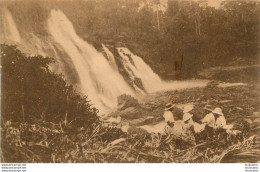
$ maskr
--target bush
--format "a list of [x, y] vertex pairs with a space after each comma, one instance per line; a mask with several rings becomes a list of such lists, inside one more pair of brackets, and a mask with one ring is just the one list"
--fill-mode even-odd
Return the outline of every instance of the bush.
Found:
[[[86, 96], [81, 95], [69, 84], [65, 80], [62, 74], [56, 74], [48, 68], [50, 64], [55, 61], [51, 58], [47, 57], [45, 58], [39, 55], [37, 56], [28, 56], [28, 57], [15, 47], [3, 44], [1, 45], [2, 69], [2, 122], [5, 122], [9, 120], [15, 122], [26, 122], [30, 123], [49, 122], [68, 124], [68, 123], [76, 125], [78, 127], [91, 125], [98, 122], [97, 109], [92, 106]], [[74, 122], [79, 121], [81, 122]]]

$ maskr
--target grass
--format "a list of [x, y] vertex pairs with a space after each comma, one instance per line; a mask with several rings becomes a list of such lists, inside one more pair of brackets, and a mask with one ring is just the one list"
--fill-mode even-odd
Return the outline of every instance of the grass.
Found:
[[213, 138], [207, 138], [202, 134], [198, 137], [197, 145], [191, 146], [183, 141], [173, 138], [169, 135], [154, 134], [150, 134], [138, 128], [133, 128], [131, 132], [127, 133], [122, 132], [120, 128], [105, 125], [101, 121], [93, 130], [89, 128], [72, 128], [70, 124], [64, 125], [64, 120], [59, 123], [50, 125], [44, 122], [39, 124], [17, 123], [8, 121], [2, 125], [1, 154], [1, 161], [5, 163], [31, 163], [35, 162], [54, 163], [145, 163], [209, 163], [232, 162], [257, 162], [260, 156], [259, 145], [259, 116], [254, 116], [255, 112], [259, 112], [259, 86], [251, 84], [244, 86], [220, 88], [211, 84], [204, 88], [195, 88], [181, 91], [165, 92], [170, 101], [181, 104], [195, 102], [194, 117], [195, 122], [203, 117], [203, 108], [205, 104], [209, 103], [214, 106], [218, 106], [222, 108], [228, 124], [234, 124], [235, 129], [242, 131], [242, 133], [236, 137], [231, 136], [222, 131], [216, 132]]
[[[256, 150], [255, 135], [248, 138], [244, 138], [242, 141], [236, 140], [236, 144], [233, 144], [229, 141], [224, 144], [225, 146], [216, 140], [212, 141], [208, 140], [195, 146], [183, 149], [176, 147], [176, 140], [164, 141], [170, 138], [165, 135], [144, 133], [142, 134], [130, 135], [126, 133], [122, 133], [119, 128], [110, 128], [104, 127], [102, 123], [96, 127], [91, 134], [86, 134], [85, 130], [78, 131], [72, 134], [67, 133], [58, 128], [54, 129], [51, 129], [35, 125], [21, 124], [18, 126], [12, 123], [8, 125], [7, 124], [2, 136], [2, 137], [6, 138], [2, 140], [2, 162], [35, 163], [45, 162], [52, 163], [66, 162], [71, 163], [78, 163], [89, 162], [93, 163], [110, 162], [124, 163], [151, 162], [161, 163], [162, 162], [168, 163], [173, 162], [179, 163], [206, 162], [223, 162], [226, 158], [236, 151], [238, 151], [245, 153], [249, 151]], [[119, 138], [114, 139], [102, 137], [104, 135], [109, 135], [107, 134], [115, 135]], [[30, 140], [26, 140], [26, 136], [30, 138]]]

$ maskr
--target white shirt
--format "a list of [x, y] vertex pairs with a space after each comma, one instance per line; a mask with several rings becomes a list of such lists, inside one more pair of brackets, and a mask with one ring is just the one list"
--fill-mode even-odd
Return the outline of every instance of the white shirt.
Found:
[[165, 111], [164, 115], [163, 116], [165, 120], [165, 122], [169, 122], [167, 121], [171, 122], [175, 122], [174, 121], [173, 113], [170, 111]]
[[205, 124], [200, 124], [196, 122], [195, 121], [193, 127], [194, 125], [194, 129], [195, 133], [199, 133], [203, 131], [205, 128]]
[[224, 116], [221, 116], [217, 118], [215, 126], [217, 127], [215, 128], [222, 128], [226, 126], [226, 120]]
[[202, 120], [202, 124], [203, 123], [209, 126], [210, 127], [215, 127], [215, 117], [213, 113], [211, 113], [207, 114]]

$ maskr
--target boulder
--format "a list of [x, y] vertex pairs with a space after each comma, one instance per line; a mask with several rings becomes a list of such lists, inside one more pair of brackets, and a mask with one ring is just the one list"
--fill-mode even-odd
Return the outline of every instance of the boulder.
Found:
[[123, 94], [119, 96], [118, 96], [117, 100], [118, 106], [118, 110], [122, 111], [123, 110], [130, 107], [138, 107], [139, 105], [137, 99], [136, 99], [133, 97], [129, 95]]
[[135, 77], [133, 81], [136, 86], [142, 90], [145, 91], [145, 88], [144, 87], [141, 79], [137, 77]]
[[125, 109], [120, 111], [121, 110], [118, 110], [107, 115], [108, 117], [104, 120], [108, 120], [110, 118], [117, 118], [119, 117], [125, 119], [131, 119], [131, 120], [133, 119], [140, 118], [142, 113], [142, 111], [138, 108], [133, 107], [129, 107]]
[[111, 117], [106, 120], [105, 121], [105, 122], [115, 124], [119, 124], [121, 122], [121, 118], [119, 115], [118, 117], [114, 118], [116, 117]]
[[[120, 114], [125, 114], [130, 113], [136, 112], [138, 110], [134, 107], [127, 107], [129, 108], [125, 108], [125, 109], [120, 111]], [[121, 116], [123, 115], [119, 115]]]
[[143, 113], [142, 109], [134, 107], [129, 107], [119, 112], [119, 114], [122, 118], [127, 119], [136, 119], [142, 117], [144, 115], [144, 111]]
[[128, 134], [134, 136], [138, 136], [136, 135], [142, 136], [144, 136], [149, 133], [144, 129], [135, 127], [136, 126], [130, 126], [127, 130]]

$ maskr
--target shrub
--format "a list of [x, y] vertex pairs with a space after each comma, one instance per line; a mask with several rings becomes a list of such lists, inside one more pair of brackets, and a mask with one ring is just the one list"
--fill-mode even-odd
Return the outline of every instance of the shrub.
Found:
[[27, 56], [24, 54], [14, 46], [6, 45], [1, 45], [2, 69], [2, 121], [5, 122], [9, 120], [16, 122], [26, 122], [30, 123], [49, 122], [68, 124], [72, 124], [77, 125], [77, 127], [85, 126], [94, 124], [98, 122], [97, 109], [93, 107], [87, 97], [79, 94], [71, 85], [67, 83], [62, 74], [57, 74], [49, 69], [49, 65], [55, 61], [51, 58], [47, 57], [45, 58], [39, 55], [35, 56]]

